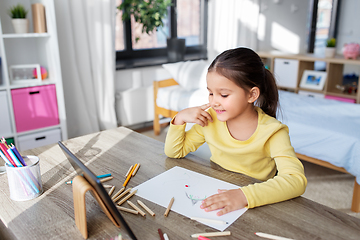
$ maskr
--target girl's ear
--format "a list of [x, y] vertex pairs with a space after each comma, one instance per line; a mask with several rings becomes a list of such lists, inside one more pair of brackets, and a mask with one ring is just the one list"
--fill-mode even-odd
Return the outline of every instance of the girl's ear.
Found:
[[248, 103], [253, 103], [258, 99], [260, 95], [260, 91], [258, 87], [254, 87], [250, 89], [249, 94], [250, 92], [249, 96]]

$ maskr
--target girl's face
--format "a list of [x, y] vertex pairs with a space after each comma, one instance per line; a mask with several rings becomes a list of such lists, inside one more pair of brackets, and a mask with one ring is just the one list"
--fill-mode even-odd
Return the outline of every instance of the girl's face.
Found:
[[234, 82], [215, 72], [209, 72], [207, 75], [207, 86], [209, 93], [209, 102], [212, 108], [216, 111], [218, 120], [224, 122], [224, 121], [235, 120], [243, 115], [247, 110], [252, 109], [252, 103], [250, 100], [250, 93], [246, 91], [242, 88], [235, 84]]

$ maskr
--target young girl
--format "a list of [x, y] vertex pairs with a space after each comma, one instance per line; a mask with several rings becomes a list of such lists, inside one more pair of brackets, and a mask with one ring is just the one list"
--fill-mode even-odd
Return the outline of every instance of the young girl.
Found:
[[[255, 52], [247, 48], [236, 48], [224, 52], [217, 56], [208, 69], [207, 78], [207, 88], [209, 92], [209, 103], [198, 107], [194, 107], [182, 110], [172, 119], [165, 143], [165, 153], [168, 157], [177, 158], [183, 158], [190, 152], [194, 151], [206, 141], [212, 153], [211, 160], [227, 170], [244, 174], [263, 181], [236, 189], [228, 190], [218, 190], [218, 193], [205, 199], [200, 207], [206, 211], [211, 211], [221, 209], [217, 214], [219, 216], [244, 207], [252, 208], [263, 205], [283, 201], [299, 196], [304, 193], [307, 183], [302, 164], [297, 158], [291, 145], [287, 126], [276, 120], [276, 115], [278, 103], [278, 92], [275, 80], [270, 71], [265, 68], [261, 59]], [[185, 132], [185, 123], [196, 123], [189, 131]]]

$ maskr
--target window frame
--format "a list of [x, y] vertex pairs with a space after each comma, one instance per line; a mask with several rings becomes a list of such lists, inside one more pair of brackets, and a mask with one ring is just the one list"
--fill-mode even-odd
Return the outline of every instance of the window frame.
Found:
[[[131, 20], [127, 20], [123, 21], [124, 27], [124, 43], [125, 49], [121, 51], [116, 51], [116, 69], [132, 68], [156, 65], [160, 65], [168, 62], [167, 57], [167, 47], [158, 48], [135, 50], [132, 48], [131, 29]], [[208, 0], [200, 0], [200, 15], [201, 19], [200, 21], [201, 27], [200, 40], [201, 44], [193, 46], [186, 46], [185, 55], [185, 60], [207, 59], [207, 34], [208, 12]], [[177, 27], [176, 4], [176, 0], [172, 0], [172, 5], [169, 12], [170, 18], [170, 34], [171, 38], [177, 38]]]

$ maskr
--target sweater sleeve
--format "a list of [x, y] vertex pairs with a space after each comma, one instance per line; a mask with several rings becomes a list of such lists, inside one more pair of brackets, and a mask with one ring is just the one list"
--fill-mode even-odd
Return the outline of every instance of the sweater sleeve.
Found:
[[189, 152], [193, 152], [197, 150], [205, 141], [205, 139], [201, 129], [202, 127], [196, 124], [189, 130], [185, 131], [186, 124], [180, 125], [174, 125], [172, 120], [166, 137], [165, 144], [165, 153], [168, 157], [175, 158], [182, 158], [186, 156]]
[[284, 201], [299, 196], [304, 193], [307, 183], [302, 163], [298, 160], [292, 147], [290, 141], [287, 128], [282, 128], [273, 135], [266, 144], [266, 150], [269, 151], [271, 158], [275, 161], [278, 172], [276, 176], [264, 182], [252, 184], [241, 188], [245, 195], [248, 201], [248, 208], [252, 208], [268, 204]]

